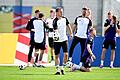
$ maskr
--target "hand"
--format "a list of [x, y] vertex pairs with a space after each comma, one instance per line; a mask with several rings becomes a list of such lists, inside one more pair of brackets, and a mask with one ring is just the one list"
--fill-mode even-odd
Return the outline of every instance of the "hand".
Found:
[[94, 54], [92, 54], [91, 56], [95, 61], [96, 58]]
[[70, 34], [70, 38], [72, 41], [73, 35], [73, 34]]

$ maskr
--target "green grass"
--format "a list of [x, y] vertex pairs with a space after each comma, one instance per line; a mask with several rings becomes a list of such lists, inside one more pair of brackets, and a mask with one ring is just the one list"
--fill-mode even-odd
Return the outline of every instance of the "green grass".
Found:
[[69, 72], [69, 69], [67, 68], [65, 68], [66, 73], [64, 74], [66, 75], [54, 75], [55, 73], [55, 67], [39, 68], [29, 67], [24, 70], [19, 70], [19, 68], [17, 67], [10, 67], [0, 66], [0, 80], [120, 80], [120, 68], [111, 69], [109, 68], [105, 68], [101, 69], [97, 68], [93, 68], [93, 71], [91, 72], [83, 72], [77, 71], [73, 72]]

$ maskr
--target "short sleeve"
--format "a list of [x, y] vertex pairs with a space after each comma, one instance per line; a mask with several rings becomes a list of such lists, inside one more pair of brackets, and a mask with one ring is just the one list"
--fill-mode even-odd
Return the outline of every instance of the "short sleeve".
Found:
[[69, 23], [68, 19], [66, 17], [66, 25], [70, 24]]
[[74, 24], [77, 25], [77, 19], [76, 17]]
[[88, 44], [92, 44], [93, 43], [93, 39], [92, 38], [88, 38], [87, 43]]
[[53, 21], [53, 27], [55, 31], [57, 28], [57, 24], [58, 18], [55, 18]]
[[110, 25], [110, 21], [107, 19], [106, 18], [104, 25], [104, 27], [108, 27], [106, 26]]
[[88, 25], [89, 27], [92, 26], [92, 22], [89, 18], [89, 24]]

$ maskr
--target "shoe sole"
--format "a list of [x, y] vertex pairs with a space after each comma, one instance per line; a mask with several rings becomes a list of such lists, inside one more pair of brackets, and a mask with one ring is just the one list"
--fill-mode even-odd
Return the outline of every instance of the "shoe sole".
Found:
[[56, 72], [55, 75], [60, 75], [60, 72]]
[[64, 70], [61, 70], [61, 74], [64, 75], [65, 75], [64, 72]]

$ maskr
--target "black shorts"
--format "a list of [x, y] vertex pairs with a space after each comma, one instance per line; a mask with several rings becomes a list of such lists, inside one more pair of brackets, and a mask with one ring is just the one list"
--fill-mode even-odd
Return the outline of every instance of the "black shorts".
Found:
[[86, 68], [91, 68], [92, 61], [91, 56], [87, 57], [82, 57], [83, 62], [83, 66]]
[[50, 48], [53, 48], [54, 47], [54, 43], [53, 38], [49, 37], [48, 40]]
[[104, 48], [108, 49], [110, 45], [112, 47], [110, 48], [114, 50], [116, 47], [116, 40], [115, 39], [111, 40], [108, 39], [104, 39], [103, 43], [102, 48]]
[[60, 52], [61, 46], [63, 50], [63, 52], [68, 52], [68, 45], [67, 41], [62, 41], [64, 42], [54, 42], [54, 47], [55, 55], [58, 55]]
[[35, 41], [35, 49], [39, 49], [43, 50], [47, 49], [45, 47], [45, 43], [44, 42], [40, 43], [36, 43]]

